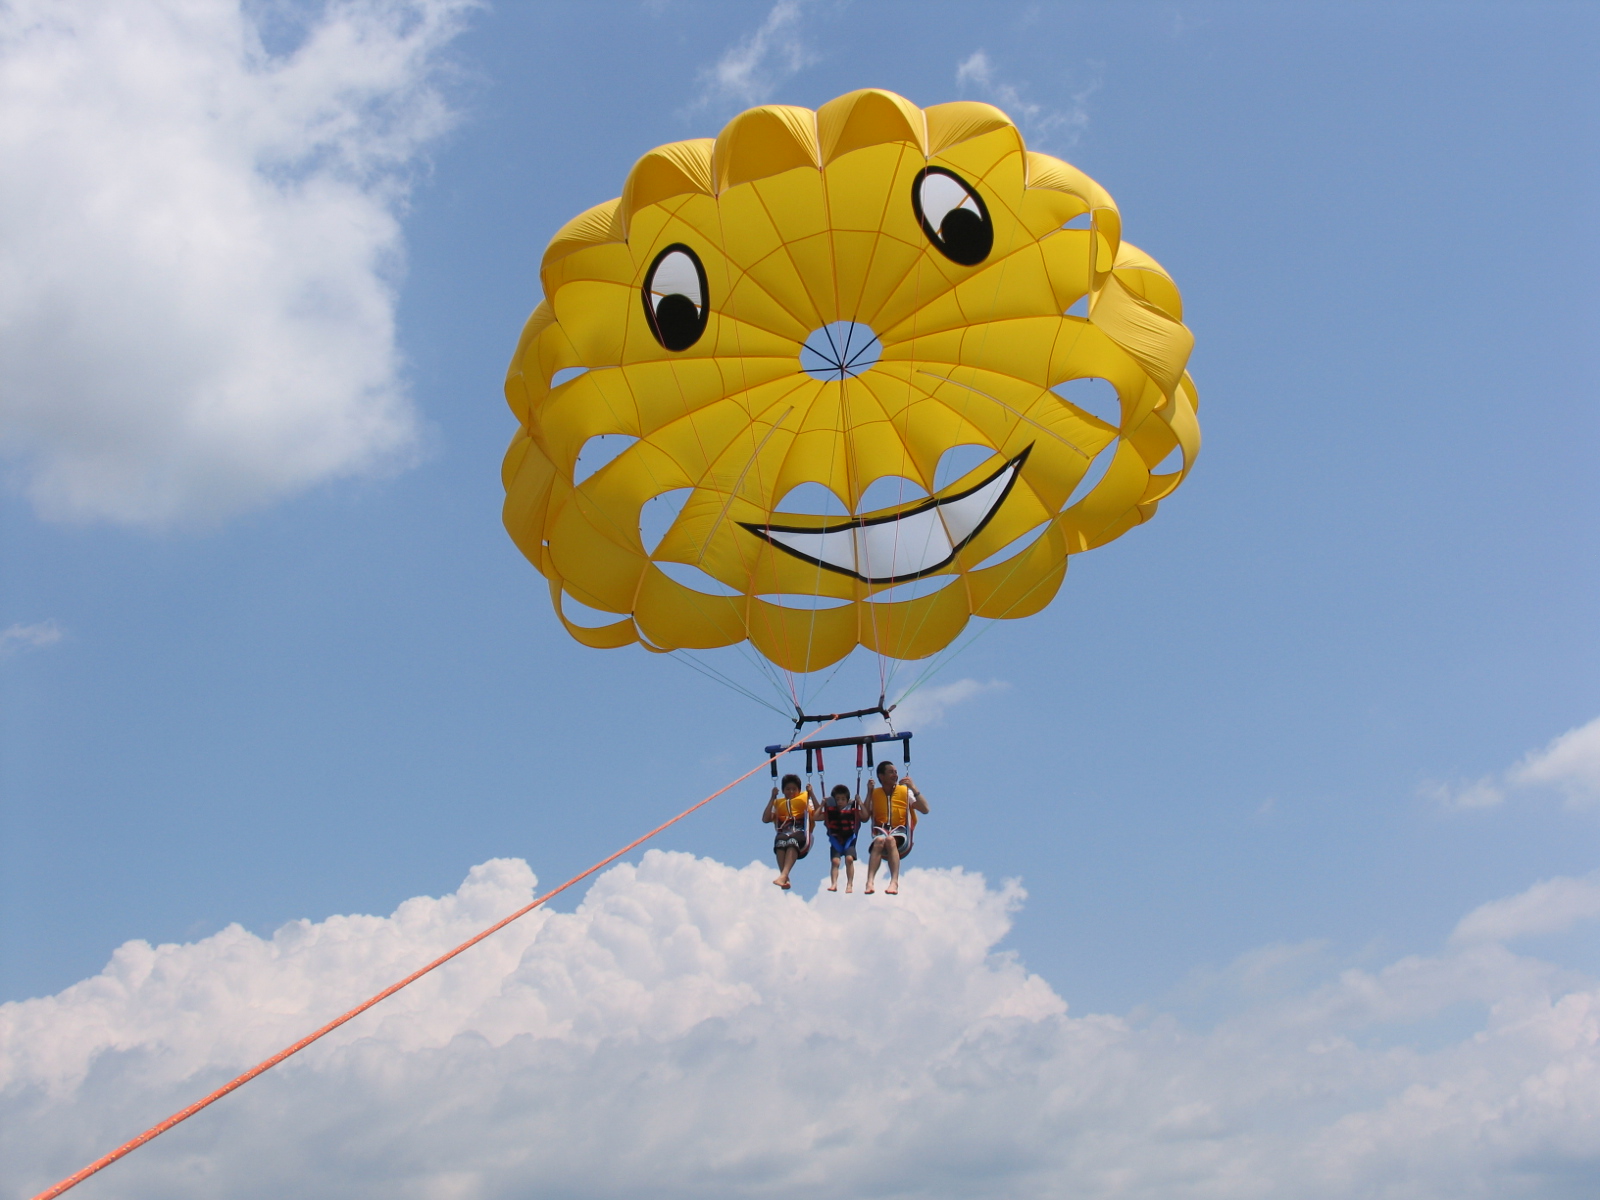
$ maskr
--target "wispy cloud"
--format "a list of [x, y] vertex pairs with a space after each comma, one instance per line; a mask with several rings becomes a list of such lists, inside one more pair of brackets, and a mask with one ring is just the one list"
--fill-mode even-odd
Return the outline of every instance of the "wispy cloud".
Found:
[[1452, 943], [1503, 942], [1531, 935], [1559, 933], [1581, 922], [1600, 919], [1600, 872], [1582, 878], [1560, 877], [1540, 882], [1521, 893], [1484, 904], [1461, 919], [1451, 937]]
[[920, 688], [897, 701], [893, 716], [896, 726], [904, 728], [913, 725], [928, 727], [941, 725], [950, 709], [983, 695], [1007, 690], [1010, 685], [1004, 681], [992, 680], [985, 682], [970, 678], [963, 678], [943, 685]]
[[711, 66], [699, 74], [700, 93], [686, 111], [694, 113], [709, 109], [752, 106], [768, 100], [781, 85], [815, 60], [802, 38], [800, 29], [805, 0], [777, 0], [758, 28], [731, 47]]
[[42, 648], [59, 642], [64, 637], [64, 631], [54, 619], [29, 624], [15, 623], [0, 632], [0, 659], [20, 651]]
[[1424, 783], [1419, 790], [1421, 795], [1446, 809], [1465, 810], [1480, 810], [1497, 806], [1505, 800], [1505, 791], [1499, 784], [1497, 776], [1489, 775], [1476, 780], [1451, 784], [1431, 780]]
[[1421, 787], [1422, 794], [1449, 809], [1484, 809], [1500, 805], [1512, 791], [1550, 787], [1562, 793], [1571, 808], [1590, 807], [1600, 802], [1600, 717], [1557, 737], [1541, 749], [1531, 751], [1509, 770], [1464, 783], [1452, 784], [1429, 781]]
[[987, 52], [980, 48], [957, 66], [956, 77], [958, 88], [964, 93], [974, 93], [1007, 112], [1021, 127], [1030, 144], [1037, 149], [1074, 146], [1090, 123], [1087, 100], [1100, 86], [1098, 78], [1072, 93], [1066, 107], [1051, 107], [1027, 99], [1020, 86], [1001, 78]]

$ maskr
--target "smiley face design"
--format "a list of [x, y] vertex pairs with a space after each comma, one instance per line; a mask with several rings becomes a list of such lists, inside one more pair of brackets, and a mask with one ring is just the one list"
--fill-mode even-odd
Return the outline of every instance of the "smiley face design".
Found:
[[505, 526], [548, 583], [556, 611], [572, 635], [592, 647], [641, 643], [659, 652], [748, 642], [786, 671], [818, 671], [860, 646], [900, 660], [925, 657], [947, 646], [970, 621], [1036, 614], [1058, 593], [1069, 560], [1146, 520], [1187, 475], [1199, 446], [1196, 391], [1185, 369], [1191, 346], [1177, 288], [1154, 260], [1122, 239], [1119, 210], [1096, 182], [1063, 161], [1027, 150], [1016, 126], [999, 109], [967, 101], [920, 109], [890, 92], [865, 89], [812, 110], [770, 105], [737, 116], [716, 138], [663, 145], [635, 164], [618, 198], [580, 214], [553, 237], [541, 264], [544, 298], [527, 322], [506, 381], [506, 397], [520, 424], [504, 461]]

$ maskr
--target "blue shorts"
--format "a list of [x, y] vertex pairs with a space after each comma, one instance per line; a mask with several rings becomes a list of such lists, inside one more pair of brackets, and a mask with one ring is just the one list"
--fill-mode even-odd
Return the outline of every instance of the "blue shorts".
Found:
[[830, 830], [828, 837], [831, 857], [836, 858], [844, 857], [853, 859], [857, 857], [857, 840], [858, 834], [852, 834], [843, 844]]

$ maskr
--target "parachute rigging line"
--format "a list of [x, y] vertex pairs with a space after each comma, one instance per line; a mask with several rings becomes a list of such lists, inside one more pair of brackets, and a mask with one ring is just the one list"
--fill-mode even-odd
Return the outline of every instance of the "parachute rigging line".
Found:
[[787, 717], [787, 713], [758, 694], [744, 687], [710, 665], [697, 659], [686, 650], [670, 651], [669, 656], [689, 667], [709, 679], [720, 684], [779, 715]]
[[[220, 1087], [44, 1191], [34, 1196], [32, 1200], [52, 1200], [220, 1099], [467, 950], [592, 875], [737, 786], [776, 759], [775, 755], [596, 863], [442, 955]], [[780, 754], [805, 745], [829, 726], [825, 725], [782, 748]]]

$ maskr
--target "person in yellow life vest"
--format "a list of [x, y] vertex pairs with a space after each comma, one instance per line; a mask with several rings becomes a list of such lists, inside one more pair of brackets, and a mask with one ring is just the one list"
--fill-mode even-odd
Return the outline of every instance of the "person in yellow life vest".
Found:
[[787, 774], [781, 779], [782, 791], [775, 787], [762, 817], [763, 823], [773, 824], [775, 828], [774, 851], [779, 873], [772, 883], [787, 891], [791, 888], [789, 876], [794, 865], [809, 853], [816, 810], [815, 803], [798, 775]]
[[892, 879], [885, 889], [886, 894], [898, 894], [902, 858], [911, 851], [918, 814], [927, 814], [930, 807], [910, 777], [900, 780], [897, 769], [891, 762], [883, 761], [877, 765], [878, 785], [871, 788], [866, 807], [872, 821], [872, 835], [865, 893], [874, 893], [874, 880], [881, 862], [887, 858]]

